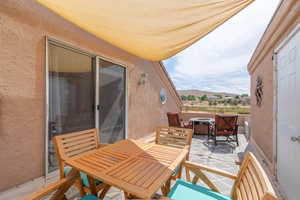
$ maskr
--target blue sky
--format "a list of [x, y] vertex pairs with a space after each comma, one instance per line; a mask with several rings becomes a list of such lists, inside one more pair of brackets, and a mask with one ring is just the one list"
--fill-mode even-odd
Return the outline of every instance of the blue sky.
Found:
[[177, 89], [197, 89], [218, 92], [226, 92], [242, 94], [243, 93], [250, 93], [250, 78], [247, 69], [247, 65], [259, 41], [279, 3], [281, 0], [256, 0], [255, 2], [208, 35], [200, 40], [196, 43], [178, 54], [168, 59], [163, 61], [170, 76]]

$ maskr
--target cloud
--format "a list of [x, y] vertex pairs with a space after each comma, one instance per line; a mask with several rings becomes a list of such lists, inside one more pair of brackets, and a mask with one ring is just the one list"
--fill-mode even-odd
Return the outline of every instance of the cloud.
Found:
[[175, 85], [179, 89], [199, 89], [220, 92], [249, 93], [250, 83], [249, 76], [247, 72], [247, 66], [252, 54], [268, 24], [280, 0], [256, 0], [254, 3], [201, 40], [173, 57], [164, 61], [164, 63]]

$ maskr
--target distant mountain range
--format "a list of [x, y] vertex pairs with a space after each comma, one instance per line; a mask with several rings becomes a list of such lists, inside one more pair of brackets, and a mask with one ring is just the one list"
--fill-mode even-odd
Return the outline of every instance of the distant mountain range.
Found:
[[198, 90], [177, 90], [177, 91], [180, 96], [183, 95], [187, 96], [188, 95], [201, 96], [205, 95], [209, 96], [218, 95], [222, 95], [223, 97], [227, 96], [232, 97], [234, 97], [240, 94], [227, 93], [223, 92], [225, 93], [217, 92], [213, 92]]

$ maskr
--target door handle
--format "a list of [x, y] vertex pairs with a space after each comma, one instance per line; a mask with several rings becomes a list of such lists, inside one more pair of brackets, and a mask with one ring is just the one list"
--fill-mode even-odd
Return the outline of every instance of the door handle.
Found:
[[299, 142], [300, 144], [300, 136], [296, 137], [297, 136], [292, 136], [291, 139], [292, 142]]
[[103, 107], [100, 105], [96, 105], [96, 109], [99, 110], [101, 110]]

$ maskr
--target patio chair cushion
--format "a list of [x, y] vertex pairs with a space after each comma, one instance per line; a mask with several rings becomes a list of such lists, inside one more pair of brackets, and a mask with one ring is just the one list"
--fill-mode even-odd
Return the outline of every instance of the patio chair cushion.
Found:
[[174, 200], [187, 200], [185, 199], [194, 200], [200, 200], [198, 199], [205, 200], [231, 200], [233, 199], [229, 197], [213, 191], [207, 188], [197, 185], [187, 182], [183, 180], [179, 179], [171, 189], [171, 190], [168, 195], [168, 197]]
[[[82, 183], [85, 187], [89, 187], [90, 185], [89, 186], [88, 178], [86, 174], [82, 172], [80, 172], [80, 176], [82, 181]], [[65, 177], [69, 172], [70, 172], [72, 168], [70, 167], [66, 167], [64, 170]], [[96, 185], [102, 184], [100, 183], [102, 182], [96, 179], [94, 179]]]
[[81, 200], [101, 200], [99, 199], [95, 196], [90, 194], [86, 195], [83, 197], [79, 199]]

